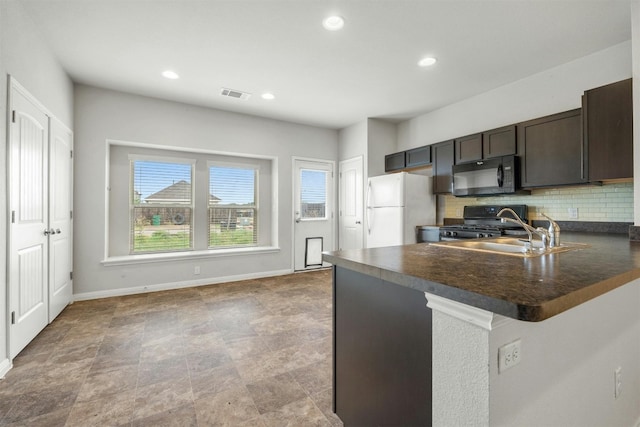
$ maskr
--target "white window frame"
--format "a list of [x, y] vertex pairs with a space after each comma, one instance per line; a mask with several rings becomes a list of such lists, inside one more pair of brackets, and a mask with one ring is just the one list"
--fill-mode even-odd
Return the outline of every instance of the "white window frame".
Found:
[[[324, 199], [325, 208], [324, 217], [302, 217], [302, 210], [301, 208], [301, 213], [299, 220], [303, 222], [326, 221], [330, 219], [329, 216], [330, 215], [327, 209], [328, 203], [329, 180], [329, 176], [327, 171], [323, 171], [325, 175], [325, 201]], [[300, 172], [304, 171], [317, 172], [313, 169], [308, 169], [302, 168]], [[302, 202], [300, 199], [300, 204], [302, 208]], [[302, 176], [298, 178], [302, 181]]]
[[[121, 266], [187, 260], [205, 260], [211, 258], [234, 256], [247, 256], [280, 252], [279, 241], [279, 161], [277, 156], [229, 152], [167, 145], [153, 144], [122, 140], [105, 139], [105, 150], [104, 237], [104, 256], [101, 264], [105, 266]], [[258, 246], [221, 249], [202, 249], [198, 247], [191, 251], [169, 252], [128, 255], [120, 254], [110, 255], [110, 235], [111, 221], [110, 216], [111, 170], [112, 166], [111, 153], [112, 148], [125, 148], [179, 152], [187, 155], [208, 155], [241, 158], [246, 158], [248, 162], [235, 163], [230, 161], [229, 164], [236, 164], [257, 166], [251, 161], [266, 161], [269, 165], [269, 193], [269, 206], [266, 212], [262, 206], [263, 215], [267, 215], [261, 222], [264, 235], [259, 240]], [[154, 157], [144, 155], [145, 158]], [[267, 229], [263, 226], [268, 223]], [[166, 158], [172, 156], [160, 156]], [[194, 227], [194, 233], [198, 231]]]

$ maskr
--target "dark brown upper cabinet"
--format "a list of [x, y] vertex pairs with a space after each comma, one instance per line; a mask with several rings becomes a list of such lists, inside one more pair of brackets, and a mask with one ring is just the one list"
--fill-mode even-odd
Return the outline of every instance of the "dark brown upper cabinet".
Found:
[[405, 168], [406, 164], [405, 151], [391, 154], [385, 156], [385, 172], [391, 172], [401, 170]]
[[455, 148], [456, 152], [455, 163], [457, 164], [503, 156], [508, 155], [512, 155], [516, 153], [516, 125], [511, 125], [455, 139]]
[[465, 163], [482, 159], [483, 150], [482, 145], [482, 134], [479, 133], [455, 139], [455, 164]]
[[482, 155], [484, 159], [516, 154], [516, 125], [511, 125], [483, 132], [482, 137]]
[[597, 181], [628, 178], [633, 177], [633, 119], [632, 80], [629, 79], [586, 91], [582, 99], [583, 111], [583, 128], [585, 143], [588, 150], [588, 177], [590, 181]]
[[450, 140], [432, 145], [433, 169], [433, 194], [446, 194], [451, 193], [452, 187], [452, 167], [454, 163], [454, 152], [455, 154], [454, 140]]
[[586, 183], [587, 179], [584, 160], [585, 160], [581, 129], [582, 129], [581, 108], [524, 122], [518, 125], [518, 154], [521, 160], [521, 184], [523, 188], [556, 186]]
[[431, 165], [431, 146], [426, 146], [420, 147], [406, 151], [406, 168], [412, 168], [426, 166]]

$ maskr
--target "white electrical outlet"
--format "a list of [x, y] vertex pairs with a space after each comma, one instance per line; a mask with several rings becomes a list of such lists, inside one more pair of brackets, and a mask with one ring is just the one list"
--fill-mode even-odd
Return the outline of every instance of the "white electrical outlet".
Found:
[[615, 387], [614, 392], [614, 396], [616, 399], [620, 396], [622, 389], [621, 367], [617, 367], [614, 372], [614, 383]]
[[567, 208], [569, 220], [570, 219], [578, 219], [578, 208]]
[[521, 341], [519, 338], [518, 340], [500, 347], [498, 353], [499, 360], [498, 361], [498, 371], [502, 372], [520, 363], [522, 357], [521, 350]]
[[200, 273], [200, 266], [195, 266], [194, 269], [194, 275], [199, 275]]

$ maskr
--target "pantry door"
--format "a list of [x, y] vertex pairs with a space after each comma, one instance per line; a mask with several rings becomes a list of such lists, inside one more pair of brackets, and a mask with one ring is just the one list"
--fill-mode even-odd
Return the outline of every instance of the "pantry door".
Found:
[[49, 182], [49, 227], [52, 231], [49, 238], [49, 322], [53, 321], [72, 300], [72, 185], [72, 170], [73, 136], [72, 131], [57, 120], [53, 118], [50, 123], [51, 133], [49, 151], [50, 159]]
[[48, 243], [50, 232], [48, 225], [48, 141], [49, 134], [48, 119], [44, 109], [26, 93], [22, 92], [16, 85], [12, 84], [10, 92], [11, 103], [9, 161], [9, 207], [10, 215], [9, 238], [9, 301], [10, 323], [9, 333], [10, 359], [14, 358], [48, 323], [48, 296], [47, 292], [48, 272]]
[[333, 175], [334, 163], [320, 160], [293, 159], [293, 171], [294, 201], [293, 205], [294, 233], [294, 270], [298, 271], [319, 268], [330, 264], [322, 262], [321, 252], [333, 250], [334, 232], [334, 179]]
[[363, 164], [362, 155], [358, 157], [340, 162], [339, 167], [339, 250], [354, 249], [362, 249], [364, 245], [363, 240]]

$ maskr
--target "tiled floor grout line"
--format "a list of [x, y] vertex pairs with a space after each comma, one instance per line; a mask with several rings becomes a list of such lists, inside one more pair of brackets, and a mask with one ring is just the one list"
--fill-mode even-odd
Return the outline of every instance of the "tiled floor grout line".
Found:
[[[331, 276], [329, 271], [309, 273], [137, 295], [74, 303], [17, 357], [17, 368], [7, 375], [16, 390], [4, 389], [0, 380], [0, 426], [13, 420], [20, 425], [68, 426], [117, 423], [130, 426], [156, 425], [162, 420], [188, 425], [210, 426], [222, 422], [220, 416], [236, 423], [257, 423], [266, 427], [274, 425], [342, 425], [336, 417], [330, 418], [327, 400], [330, 354]], [[76, 395], [60, 409], [40, 409], [39, 402], [23, 402], [26, 391], [38, 399], [36, 384], [29, 379], [39, 380], [38, 372], [47, 373], [53, 387], [58, 380]], [[67, 362], [84, 370], [74, 378], [65, 378]], [[19, 396], [7, 407], [1, 407], [1, 399], [13, 390]], [[216, 397], [227, 399], [234, 402], [233, 407], [215, 407]], [[282, 395], [266, 396], [259, 393], [284, 387]], [[135, 381], [118, 382], [127, 372], [136, 373]], [[171, 393], [182, 393], [178, 401], [172, 402]], [[83, 347], [94, 348], [93, 352], [82, 351]], [[64, 368], [57, 374], [51, 368]]]

